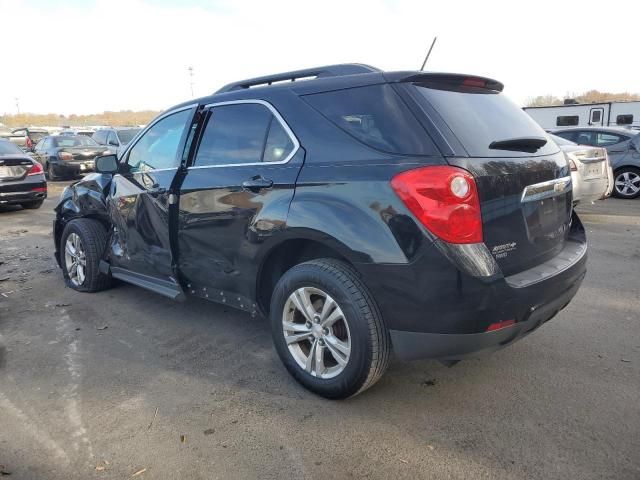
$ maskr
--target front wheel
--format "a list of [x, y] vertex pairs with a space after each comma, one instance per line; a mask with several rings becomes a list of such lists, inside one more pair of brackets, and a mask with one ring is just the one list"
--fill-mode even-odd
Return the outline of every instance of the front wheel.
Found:
[[389, 334], [376, 304], [371, 295], [356, 273], [349, 265], [335, 259], [319, 259], [296, 265], [284, 274], [276, 286], [271, 303], [270, 313], [272, 333], [276, 349], [283, 363], [292, 376], [306, 388], [321, 396], [332, 399], [341, 399], [356, 395], [370, 387], [382, 376], [388, 365], [391, 349]]
[[615, 172], [614, 190], [613, 191], [614, 196], [625, 199], [632, 199], [638, 197], [640, 194], [640, 169], [633, 167], [624, 167]]
[[54, 167], [50, 162], [49, 164], [48, 162], [46, 171], [48, 180], [53, 181], [59, 180], [60, 178], [59, 176], [55, 174]]
[[107, 243], [107, 232], [103, 225], [96, 220], [83, 218], [71, 221], [66, 226], [61, 237], [60, 250], [61, 264], [65, 281], [70, 288], [82, 292], [94, 292], [109, 288], [112, 279], [99, 271], [99, 263]]

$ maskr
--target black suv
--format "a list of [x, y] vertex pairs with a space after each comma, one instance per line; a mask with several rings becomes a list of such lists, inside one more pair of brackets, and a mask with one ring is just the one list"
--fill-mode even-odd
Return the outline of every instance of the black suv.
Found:
[[376, 382], [387, 368], [392, 348], [400, 359], [433, 358], [450, 364], [469, 355], [501, 348], [539, 327], [567, 305], [578, 289], [586, 272], [586, 240], [583, 226], [572, 209], [570, 170], [564, 156], [530, 117], [501, 94], [502, 83], [474, 76], [418, 72], [387, 72], [352, 63], [298, 71], [232, 83], [212, 95], [171, 108], [148, 125], [117, 159], [114, 155], [97, 157], [96, 172], [65, 190], [58, 206], [54, 229], [56, 256], [69, 287], [91, 293], [108, 287], [114, 277], [178, 300], [197, 296], [270, 317], [275, 348], [289, 372], [307, 388], [330, 399], [356, 395]]

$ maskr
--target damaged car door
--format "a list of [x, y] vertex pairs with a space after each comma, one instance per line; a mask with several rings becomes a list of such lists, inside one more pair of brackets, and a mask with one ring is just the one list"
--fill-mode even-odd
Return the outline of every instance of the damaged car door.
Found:
[[109, 260], [113, 276], [151, 289], [175, 298], [181, 293], [173, 268], [170, 229], [171, 196], [180, 166], [187, 134], [195, 109], [189, 106], [172, 111], [158, 118], [124, 154], [118, 172], [113, 178], [107, 205], [113, 226], [113, 232], [109, 247]]

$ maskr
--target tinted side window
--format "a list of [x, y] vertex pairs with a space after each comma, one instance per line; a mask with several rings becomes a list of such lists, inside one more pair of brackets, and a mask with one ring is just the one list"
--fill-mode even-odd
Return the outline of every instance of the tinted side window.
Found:
[[184, 110], [165, 117], [153, 125], [139, 140], [130, 151], [127, 162], [131, 172], [136, 172], [156, 169], [175, 168], [180, 164], [181, 155], [178, 154], [178, 148], [184, 129], [192, 114], [191, 110]]
[[287, 157], [294, 149], [294, 144], [291, 138], [285, 130], [281, 123], [274, 117], [272, 117], [263, 157], [263, 162], [279, 162], [285, 160]]
[[604, 147], [617, 144], [626, 140], [627, 138], [615, 134], [607, 133], [597, 133], [597, 146]]
[[580, 131], [575, 133], [575, 142], [581, 145], [597, 146], [596, 137], [596, 133], [589, 131]]
[[620, 125], [629, 125], [633, 123], [633, 115], [631, 114], [624, 114], [622, 115], [617, 115], [616, 119], [616, 123]]
[[383, 84], [308, 95], [301, 97], [337, 126], [366, 145], [388, 153], [427, 155], [434, 155], [435, 149], [424, 130], [417, 120], [390, 85]]
[[577, 116], [558, 116], [557, 118], [556, 125], [559, 126], [577, 126], [579, 123], [579, 116], [575, 115]]
[[115, 133], [116, 132], [110, 131], [107, 137], [106, 142], [107, 145], [116, 146], [120, 145], [119, 144], [118, 140]]
[[261, 162], [268, 130], [272, 117], [271, 111], [263, 105], [247, 103], [248, 104], [235, 104], [219, 106], [212, 108], [195, 159], [195, 166], [222, 165], [228, 165]]

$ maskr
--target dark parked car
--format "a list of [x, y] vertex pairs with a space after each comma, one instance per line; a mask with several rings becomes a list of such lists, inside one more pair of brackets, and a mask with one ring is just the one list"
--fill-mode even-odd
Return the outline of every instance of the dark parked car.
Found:
[[94, 160], [96, 156], [109, 152], [103, 147], [99, 145], [89, 137], [78, 135], [65, 135], [63, 136], [49, 136], [40, 140], [34, 149], [34, 156], [43, 166], [50, 180], [56, 180], [62, 178], [74, 177], [81, 173], [87, 173], [93, 171], [94, 167]]
[[17, 146], [6, 140], [0, 140], [0, 205], [18, 204], [27, 209], [39, 209], [47, 195], [47, 186], [42, 166], [25, 153]]
[[554, 134], [579, 144], [606, 148], [614, 173], [614, 188], [613, 193], [615, 197], [631, 199], [640, 196], [640, 132], [635, 129], [629, 129], [617, 127], [575, 127], [577, 128], [556, 129], [550, 130]]
[[98, 130], [91, 136], [98, 144], [106, 146], [111, 153], [117, 154], [142, 130], [139, 128], [107, 128]]
[[270, 317], [275, 348], [289, 372], [306, 387], [327, 398], [343, 398], [359, 393], [374, 384], [386, 369], [392, 348], [401, 359], [434, 358], [449, 364], [478, 352], [496, 350], [528, 334], [556, 315], [573, 298], [585, 275], [587, 247], [584, 228], [572, 208], [570, 170], [564, 155], [539, 126], [503, 95], [500, 82], [472, 76], [418, 72], [385, 72], [355, 63], [291, 72], [230, 84], [211, 96], [174, 106], [151, 122], [120, 156], [99, 156], [96, 172], [65, 190], [56, 209], [54, 229], [56, 257], [69, 287], [85, 293], [107, 288], [115, 277], [178, 300], [196, 296]]

